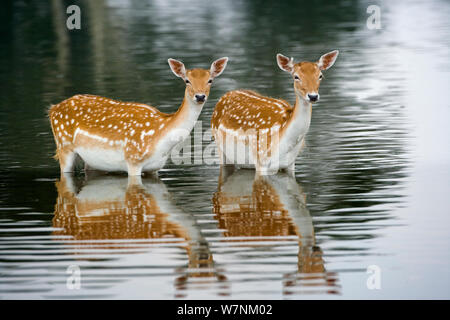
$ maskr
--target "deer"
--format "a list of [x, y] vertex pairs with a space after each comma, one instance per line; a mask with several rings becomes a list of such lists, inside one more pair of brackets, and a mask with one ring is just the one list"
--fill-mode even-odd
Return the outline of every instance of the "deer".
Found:
[[55, 158], [59, 160], [61, 173], [73, 172], [75, 160], [77, 155], [83, 160], [87, 168], [104, 171], [126, 171], [128, 175], [139, 176], [144, 172], [151, 171], [155, 172], [164, 167], [172, 149], [179, 143], [189, 136], [198, 118], [207, 99], [214, 79], [221, 75], [227, 64], [228, 58], [224, 57], [214, 61], [211, 65], [209, 70], [199, 68], [187, 70], [182, 62], [174, 59], [168, 59], [169, 66], [174, 74], [186, 83], [184, 98], [178, 110], [172, 114], [163, 113], [156, 108], [146, 104], [131, 102], [124, 102], [94, 95], [82, 94], [76, 95], [50, 107], [49, 112], [49, 118], [56, 145], [56, 153]]
[[296, 100], [293, 106], [283, 99], [271, 98], [250, 90], [236, 90], [228, 92], [220, 98], [214, 109], [211, 120], [212, 134], [217, 145], [219, 153], [219, 160], [221, 165], [232, 165], [243, 168], [255, 168], [260, 174], [272, 174], [280, 170], [292, 172], [295, 170], [295, 159], [305, 145], [305, 138], [310, 126], [312, 110], [312, 104], [319, 101], [319, 87], [323, 77], [322, 71], [329, 69], [336, 61], [339, 51], [335, 50], [321, 56], [317, 62], [306, 61], [295, 63], [293, 59], [278, 53], [276, 57], [279, 68], [292, 76]]

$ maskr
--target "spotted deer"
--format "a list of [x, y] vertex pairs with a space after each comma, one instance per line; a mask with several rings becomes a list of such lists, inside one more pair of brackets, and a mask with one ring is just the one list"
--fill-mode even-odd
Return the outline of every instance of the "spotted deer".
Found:
[[177, 112], [170, 114], [164, 113], [149, 105], [131, 102], [123, 102], [103, 97], [91, 95], [76, 95], [50, 108], [49, 113], [51, 125], [57, 148], [56, 156], [59, 161], [61, 172], [69, 172], [73, 171], [76, 155], [80, 156], [87, 166], [97, 170], [110, 171], [126, 171], [130, 175], [140, 175], [144, 171], [157, 171], [165, 165], [171, 151], [176, 144], [188, 137], [208, 97], [213, 80], [221, 74], [227, 65], [228, 58], [224, 57], [213, 62], [209, 70], [201, 69], [194, 69], [186, 70], [182, 62], [172, 59], [167, 60], [173, 73], [184, 80], [186, 84], [184, 99]]
[[316, 62], [304, 62], [294, 63], [293, 58], [289, 58], [281, 54], [277, 54], [277, 63], [282, 70], [288, 72], [293, 77], [296, 100], [294, 107], [284, 100], [267, 97], [250, 90], [239, 90], [231, 91], [222, 96], [216, 105], [211, 121], [212, 133], [218, 147], [221, 164], [233, 164], [239, 167], [255, 167], [257, 171], [264, 174], [276, 172], [280, 169], [294, 170], [296, 157], [304, 146], [304, 138], [309, 129], [311, 118], [312, 104], [319, 100], [319, 87], [323, 76], [321, 72], [328, 69], [334, 64], [339, 52], [335, 50], [324, 55]]

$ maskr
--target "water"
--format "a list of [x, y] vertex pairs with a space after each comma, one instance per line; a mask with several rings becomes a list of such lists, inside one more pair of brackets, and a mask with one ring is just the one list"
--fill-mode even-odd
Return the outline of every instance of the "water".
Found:
[[[233, 2], [173, 1], [81, 1], [82, 30], [68, 31], [65, 27], [65, 2], [56, 0], [45, 4], [37, 1], [2, 1], [0, 60], [0, 298], [64, 298], [225, 299], [450, 298], [450, 237], [448, 232], [449, 150], [449, 95], [450, 4], [446, 1], [375, 2], [381, 7], [382, 29], [369, 31], [366, 26], [368, 1], [284, 2], [278, 5], [263, 1]], [[167, 113], [175, 111], [181, 102], [184, 84], [173, 76], [165, 60], [170, 57], [183, 60], [188, 67], [207, 67], [215, 58], [230, 56], [229, 66], [213, 86], [211, 96], [199, 120], [205, 133], [216, 100], [229, 89], [248, 88], [294, 102], [291, 79], [277, 68], [274, 55], [279, 52], [299, 60], [314, 60], [332, 49], [341, 50], [336, 64], [324, 74], [320, 103], [315, 105], [305, 151], [297, 158], [295, 178], [283, 175], [254, 180], [253, 171], [221, 172], [218, 164], [169, 164], [155, 177], [143, 177], [141, 187], [123, 175], [59, 176], [58, 164], [52, 158], [55, 148], [46, 114], [47, 107], [77, 93], [90, 93], [128, 101], [151, 103]], [[69, 289], [67, 285], [69, 266], [81, 270], [81, 289]], [[381, 289], [370, 290], [366, 284], [374, 264], [380, 270]], [[206, 138], [196, 140], [193, 158], [212, 143]]]

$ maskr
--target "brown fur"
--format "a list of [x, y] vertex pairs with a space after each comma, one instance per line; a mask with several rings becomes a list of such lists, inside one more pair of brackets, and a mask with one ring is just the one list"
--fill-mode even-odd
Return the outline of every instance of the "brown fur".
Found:
[[[55, 159], [59, 159], [61, 170], [71, 170], [66, 168], [71, 154], [76, 147], [81, 146], [88, 148], [99, 147], [103, 149], [118, 149], [124, 152], [124, 157], [130, 167], [136, 167], [153, 154], [155, 147], [162, 137], [179, 126], [186, 119], [189, 109], [186, 99], [193, 99], [198, 92], [208, 97], [211, 87], [212, 73], [217, 76], [222, 72], [226, 65], [228, 58], [222, 58], [215, 61], [209, 70], [199, 69], [185, 70], [184, 64], [174, 59], [169, 59], [169, 65], [174, 73], [186, 81], [185, 97], [181, 106], [175, 114], [166, 114], [149, 105], [132, 102], [124, 102], [94, 95], [76, 95], [50, 108], [48, 113], [57, 148]], [[199, 104], [200, 109], [203, 104]]]

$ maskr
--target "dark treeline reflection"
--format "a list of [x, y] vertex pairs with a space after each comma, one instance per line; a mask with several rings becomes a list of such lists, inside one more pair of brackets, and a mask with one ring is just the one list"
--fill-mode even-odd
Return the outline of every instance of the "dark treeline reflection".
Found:
[[[205, 65], [214, 57], [226, 54], [230, 55], [234, 81], [245, 83], [248, 77], [267, 76], [275, 72], [274, 56], [279, 50], [292, 54], [303, 44], [308, 44], [299, 51], [308, 59], [316, 58], [324, 47], [335, 46], [340, 31], [353, 31], [363, 10], [358, 1], [285, 1], [281, 2], [263, 1], [200, 2], [171, 1], [167, 2], [149, 1], [47, 1], [19, 1], [5, 0], [3, 5], [1, 57], [3, 70], [0, 75], [5, 85], [0, 89], [3, 97], [9, 98], [1, 104], [14, 103], [20, 106], [27, 105], [31, 102], [47, 104], [53, 103], [78, 92], [86, 92], [154, 102], [168, 106], [179, 101], [177, 91], [182, 86], [171, 83], [172, 77], [167, 70], [166, 59], [171, 56], [182, 58], [188, 64]], [[65, 8], [74, 3], [81, 7], [81, 30], [67, 30]], [[279, 94], [280, 86], [272, 88], [272, 92]], [[25, 90], [32, 95], [21, 95]], [[262, 63], [268, 70], [261, 69]], [[276, 80], [281, 77], [275, 73]]]

